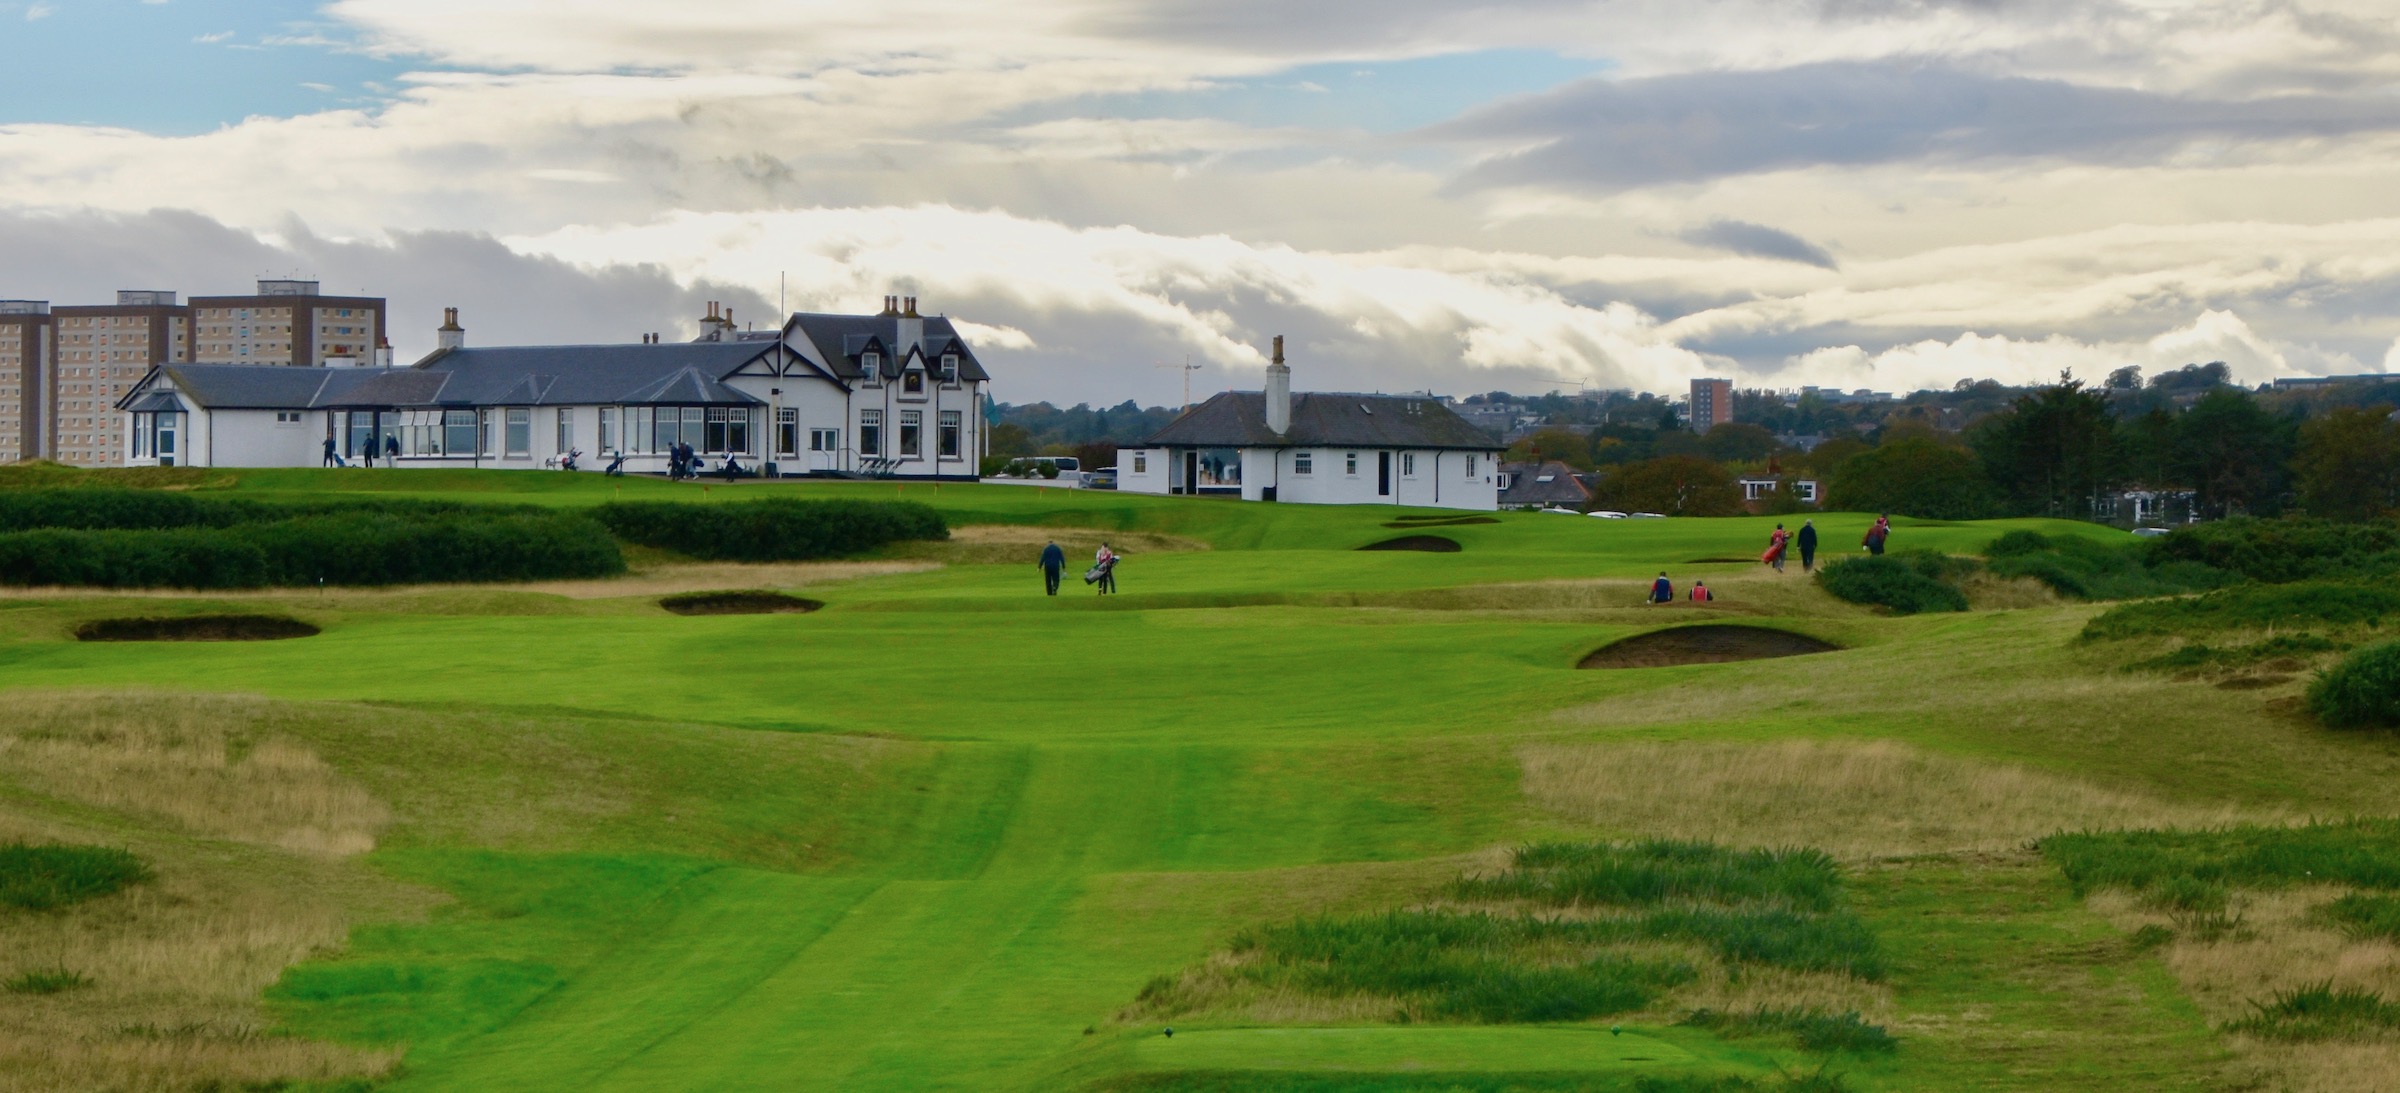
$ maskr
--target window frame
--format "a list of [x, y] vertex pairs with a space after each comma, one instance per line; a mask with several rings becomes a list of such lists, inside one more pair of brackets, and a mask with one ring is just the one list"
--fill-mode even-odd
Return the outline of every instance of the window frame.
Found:
[[1314, 451], [1303, 451], [1294, 452], [1293, 465], [1293, 474], [1297, 477], [1313, 477]]
[[572, 407], [557, 407], [555, 413], [555, 422], [557, 446], [556, 450], [561, 456], [574, 448], [574, 413]]
[[880, 409], [861, 409], [858, 427], [858, 451], [861, 456], [883, 458], [882, 446], [883, 413]]
[[1345, 476], [1351, 478], [1358, 477], [1359, 452], [1354, 451], [1346, 452], [1345, 465]]
[[530, 441], [532, 429], [530, 407], [504, 407], [501, 436], [503, 458], [530, 458]]
[[[476, 449], [476, 440], [479, 433], [477, 412], [472, 410], [444, 410], [442, 414], [440, 425], [441, 433], [441, 453], [447, 455], [473, 455]], [[465, 444], [457, 443], [462, 436], [462, 430]]]
[[956, 461], [963, 459], [963, 412], [955, 410], [944, 410], [937, 413], [936, 446], [937, 459]]
[[899, 448], [898, 458], [922, 460], [923, 456], [923, 433], [922, 410], [902, 410], [900, 414], [897, 439]]

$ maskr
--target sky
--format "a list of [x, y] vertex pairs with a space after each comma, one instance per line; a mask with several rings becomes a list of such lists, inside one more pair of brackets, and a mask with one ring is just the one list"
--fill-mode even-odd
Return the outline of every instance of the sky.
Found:
[[2400, 368], [2400, 3], [2365, 0], [1091, 0], [817, 2], [807, 0], [0, 0], [0, 298], [103, 302], [119, 287], [234, 293], [259, 276], [319, 278], [330, 291], [387, 295], [399, 359], [430, 351], [441, 307], [457, 306], [476, 345], [688, 338], [710, 300], [759, 325], [783, 310], [866, 311], [897, 292], [962, 325], [1010, 401], [1167, 404], [1222, 389], [1256, 387], [1270, 337], [1285, 334], [1299, 390], [1680, 390], [1702, 375], [1756, 387], [1909, 390], [1983, 378], [2019, 383], [2221, 360], [2243, 381]]

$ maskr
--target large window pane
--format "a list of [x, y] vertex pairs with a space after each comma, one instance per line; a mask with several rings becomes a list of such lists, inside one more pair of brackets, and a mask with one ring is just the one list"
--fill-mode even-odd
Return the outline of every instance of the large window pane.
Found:
[[671, 407], [656, 408], [653, 451], [662, 452], [670, 452], [680, 441], [680, 421], [678, 409]]
[[708, 407], [706, 411], [706, 428], [701, 450], [713, 453], [726, 451], [728, 442], [728, 410], [724, 407]]
[[751, 449], [750, 437], [751, 409], [747, 407], [738, 407], [730, 409], [728, 417], [728, 433], [727, 450], [740, 453], [749, 453]]
[[444, 424], [443, 452], [448, 455], [470, 455], [475, 451], [477, 414], [472, 411], [445, 411]]
[[797, 453], [798, 435], [798, 418], [796, 408], [785, 407], [776, 409], [775, 449], [779, 455], [793, 455]]
[[902, 411], [899, 433], [900, 456], [904, 458], [916, 458], [921, 456], [922, 413], [918, 411]]
[[616, 410], [611, 407], [603, 407], [598, 410], [598, 450], [603, 453], [613, 450], [616, 446], [615, 426], [616, 422]]
[[520, 408], [506, 409], [505, 434], [506, 455], [514, 457], [525, 456], [530, 453], [531, 419], [530, 409]]
[[956, 459], [960, 457], [962, 416], [960, 411], [942, 411], [939, 418], [938, 451], [941, 458], [948, 459]]
[[865, 410], [861, 412], [858, 449], [861, 455], [871, 457], [880, 456], [882, 452], [882, 412], [878, 410]]
[[683, 407], [680, 412], [682, 425], [681, 435], [683, 442], [693, 447], [696, 451], [700, 450], [705, 438], [705, 409], [701, 407]]

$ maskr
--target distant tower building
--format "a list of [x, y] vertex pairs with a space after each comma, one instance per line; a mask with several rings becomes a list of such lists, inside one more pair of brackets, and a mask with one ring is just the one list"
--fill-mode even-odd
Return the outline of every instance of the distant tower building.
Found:
[[98, 467], [122, 465], [126, 459], [125, 416], [115, 409], [116, 400], [158, 364], [191, 361], [191, 309], [177, 304], [175, 291], [119, 290], [115, 305], [60, 306], [52, 310], [53, 337], [48, 396], [42, 415], [42, 443], [47, 457], [69, 465]]
[[1728, 379], [1704, 378], [1691, 380], [1690, 407], [1690, 422], [1695, 432], [1705, 433], [1713, 426], [1730, 422], [1732, 418], [1732, 387]]
[[46, 413], [53, 355], [53, 321], [48, 303], [42, 301], [0, 300], [0, 464], [48, 456]]
[[386, 302], [383, 298], [324, 296], [317, 281], [259, 279], [256, 294], [248, 296], [194, 296], [191, 301], [194, 352], [188, 359], [196, 362], [320, 366], [338, 358], [353, 361], [371, 359], [386, 339]]

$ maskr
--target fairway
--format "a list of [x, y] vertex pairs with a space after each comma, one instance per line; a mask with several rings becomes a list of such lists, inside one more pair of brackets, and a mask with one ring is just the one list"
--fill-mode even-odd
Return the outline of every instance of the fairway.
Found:
[[[615, 583], [182, 593], [28, 590], [0, 596], [0, 689], [19, 714], [0, 734], [7, 836], [130, 847], [160, 873], [132, 896], [12, 927], [24, 952], [55, 944], [94, 979], [83, 992], [0, 1001], [54, 1038], [139, 1024], [197, 1030], [167, 1075], [415, 1090], [1385, 1089], [1405, 1075], [1519, 1075], [1529, 1089], [1630, 1089], [1644, 1076], [1769, 1090], [1822, 1070], [1853, 1090], [2198, 1088], [2305, 1065], [2219, 1030], [2228, 1001], [2194, 991], [2184, 953], [2135, 943], [2141, 907], [2082, 895], [2025, 844], [2051, 832], [2385, 813], [2400, 754], [2386, 736], [2330, 734], [2284, 712], [2298, 684], [2240, 690], [2125, 670], [2075, 637], [2097, 610], [2023, 585], [1978, 588], [1976, 611], [1893, 618], [1752, 562], [1775, 518], [1615, 521], [1535, 513], [1440, 529], [1458, 553], [1367, 551], [1399, 513], [990, 486], [754, 485], [709, 488], [535, 473], [244, 471], [225, 491], [269, 499], [379, 493], [580, 507], [624, 496], [732, 506], [765, 496], [899, 498], [932, 504], [954, 526], [1038, 529], [897, 548], [863, 566], [733, 566], [645, 556]], [[1460, 883], [1508, 869], [1514, 847], [1652, 838], [1823, 852], [1836, 895], [1610, 905], [1475, 902]], [[1361, 987], [1260, 940], [1292, 924], [1408, 923], [1483, 914], [1536, 940], [1446, 954]], [[1768, 628], [1808, 655], [1687, 664], [1665, 655], [1598, 672], [1576, 666], [1616, 640], [1694, 622]], [[289, 617], [322, 632], [280, 641], [75, 641], [76, 627], [111, 617], [254, 614]], [[1174, 548], [1128, 554], [1115, 597], [1075, 585], [1046, 598], [1032, 559], [1047, 534], [1080, 542], [1139, 533]], [[1592, 1017], [1498, 1020], [1436, 1000], [1443, 976], [1515, 974], [1533, 962], [1502, 1002], [1548, 991]], [[2093, 524], [1900, 522], [1898, 544], [1970, 555], [2008, 529], [2123, 539]], [[661, 593], [768, 588], [824, 604], [809, 613], [675, 615]], [[29, 1033], [0, 1043], [27, 1088], [74, 1088], [68, 1064]], [[1853, 953], [1839, 966], [1709, 924], [1736, 915]], [[1659, 570], [1718, 590], [1714, 604], [1641, 604]], [[165, 945], [197, 952], [174, 990], [144, 985]], [[1819, 516], [1834, 555], [1858, 541], [1869, 515]], [[1559, 938], [1595, 922], [1629, 931], [1600, 950]], [[1390, 961], [1422, 957], [1406, 939], [1374, 942]], [[1619, 975], [1605, 996], [1564, 974]]]

